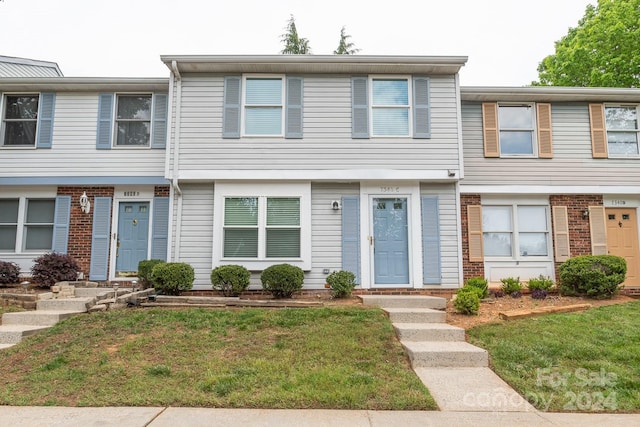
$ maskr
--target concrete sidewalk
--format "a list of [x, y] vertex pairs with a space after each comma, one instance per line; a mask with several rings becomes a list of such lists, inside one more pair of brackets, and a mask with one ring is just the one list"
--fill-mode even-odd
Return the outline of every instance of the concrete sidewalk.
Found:
[[561, 426], [576, 427], [625, 426], [640, 425], [640, 414], [569, 414], [533, 412], [396, 411], [294, 410], [237, 409], [130, 407], [79, 408], [75, 407], [28, 407], [0, 406], [0, 425], [22, 427], [76, 427], [110, 427], [147, 427], [213, 426], [228, 427], [234, 426], [315, 427], [340, 426], [359, 427], [377, 427], [400, 426], [404, 427], [457, 426], [469, 425], [476, 427]]

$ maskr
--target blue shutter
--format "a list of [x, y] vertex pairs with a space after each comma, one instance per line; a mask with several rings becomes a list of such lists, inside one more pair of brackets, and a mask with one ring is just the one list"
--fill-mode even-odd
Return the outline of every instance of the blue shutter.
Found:
[[440, 236], [439, 225], [439, 208], [437, 196], [422, 196], [421, 200], [422, 208], [422, 231], [423, 253], [423, 278], [424, 284], [441, 284], [441, 278]]
[[155, 148], [162, 149], [166, 147], [167, 126], [168, 102], [168, 96], [165, 94], [155, 94], [154, 99], [153, 127], [152, 132], [153, 138], [150, 145], [151, 148]]
[[356, 283], [360, 284], [360, 209], [358, 196], [343, 196], [342, 201], [342, 270], [349, 271], [356, 275]]
[[55, 202], [55, 206], [54, 223], [52, 245], [52, 251], [63, 254], [67, 254], [71, 203], [71, 196], [57, 196]]
[[413, 79], [413, 138], [431, 138], [430, 117], [430, 87], [429, 78], [423, 77], [417, 77]]
[[40, 96], [37, 129], [37, 138], [36, 147], [41, 148], [50, 149], [52, 146], [53, 122], [55, 106], [55, 93], [42, 93]]
[[97, 134], [96, 149], [111, 149], [112, 141], [112, 137], [111, 137], [113, 126], [113, 110], [114, 94], [100, 94], [99, 97], [98, 120], [97, 129]]
[[160, 259], [167, 262], [167, 250], [169, 226], [169, 197], [155, 197], [153, 200], [153, 215], [151, 251], [151, 259]]
[[93, 218], [92, 243], [91, 251], [90, 272], [90, 280], [107, 280], [108, 276], [111, 214], [111, 197], [95, 197], [93, 208], [94, 213]]
[[287, 77], [286, 109], [285, 124], [286, 131], [285, 136], [287, 138], [303, 138], [303, 77]]
[[352, 77], [352, 138], [369, 138], [369, 125], [368, 114], [369, 110], [368, 99], [368, 77]]
[[236, 76], [226, 76], [224, 82], [224, 101], [223, 124], [223, 138], [240, 138], [241, 97], [241, 78]]

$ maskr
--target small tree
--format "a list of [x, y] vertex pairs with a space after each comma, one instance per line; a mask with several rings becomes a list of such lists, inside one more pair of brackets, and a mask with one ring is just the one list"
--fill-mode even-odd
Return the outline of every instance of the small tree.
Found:
[[355, 47], [354, 43], [350, 42], [351, 35], [346, 34], [345, 26], [341, 27], [339, 46], [333, 53], [337, 55], [351, 55], [356, 54], [361, 50]]
[[289, 20], [285, 29], [285, 33], [281, 35], [281, 40], [285, 46], [281, 52], [283, 54], [311, 54], [311, 49], [309, 45], [309, 41], [305, 38], [299, 37], [295, 23], [294, 15], [291, 15]]

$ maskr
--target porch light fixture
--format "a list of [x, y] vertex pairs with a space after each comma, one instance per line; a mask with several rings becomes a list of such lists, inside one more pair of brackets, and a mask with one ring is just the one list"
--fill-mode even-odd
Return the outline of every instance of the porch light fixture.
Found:
[[582, 215], [583, 219], [588, 219], [589, 217], [589, 211], [590, 210], [586, 209], [582, 212]]
[[338, 200], [335, 200], [331, 202], [331, 208], [334, 210], [339, 210], [341, 208], [340, 203]]
[[90, 211], [91, 205], [88, 197], [84, 191], [83, 193], [79, 200], [80, 207], [82, 211], [82, 212], [87, 214], [91, 212]]

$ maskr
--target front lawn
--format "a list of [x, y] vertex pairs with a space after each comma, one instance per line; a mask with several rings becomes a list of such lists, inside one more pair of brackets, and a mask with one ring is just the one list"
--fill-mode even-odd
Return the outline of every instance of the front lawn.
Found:
[[0, 405], [125, 406], [180, 406], [242, 408], [312, 408], [398, 410], [436, 410], [436, 405], [425, 387], [413, 372], [387, 318], [381, 310], [355, 307], [336, 308], [211, 310], [201, 309], [130, 309], [75, 316], [0, 353]]
[[595, 412], [640, 412], [640, 301], [591, 309], [577, 314], [560, 314], [478, 326], [469, 330], [470, 342], [489, 350], [492, 366], [495, 372], [540, 410]]

